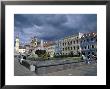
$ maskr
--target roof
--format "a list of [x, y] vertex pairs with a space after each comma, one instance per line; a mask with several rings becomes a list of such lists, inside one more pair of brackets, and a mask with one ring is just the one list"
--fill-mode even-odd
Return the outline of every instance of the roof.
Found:
[[81, 38], [89, 37], [93, 36], [96, 37], [97, 35], [97, 33], [95, 32], [92, 32], [88, 33], [84, 33], [82, 37]]
[[51, 41], [50, 41], [46, 43], [44, 43], [44, 47], [47, 47], [55, 45], [55, 42]]

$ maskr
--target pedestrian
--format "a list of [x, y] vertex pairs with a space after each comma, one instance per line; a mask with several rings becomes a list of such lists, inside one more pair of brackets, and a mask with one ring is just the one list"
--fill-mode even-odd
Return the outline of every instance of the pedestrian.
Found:
[[82, 55], [82, 61], [83, 59], [85, 63], [87, 63], [87, 59], [85, 55], [83, 53]]
[[21, 65], [24, 59], [23, 58], [23, 55], [20, 60], [20, 63]]
[[90, 64], [91, 59], [91, 55], [89, 54], [88, 53], [87, 59], [87, 63]]
[[93, 61], [96, 62], [97, 58], [96, 54], [94, 54], [93, 56], [92, 54]]

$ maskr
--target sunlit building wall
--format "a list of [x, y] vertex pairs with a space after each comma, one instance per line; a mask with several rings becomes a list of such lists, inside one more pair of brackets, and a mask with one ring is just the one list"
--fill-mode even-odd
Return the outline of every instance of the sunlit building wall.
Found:
[[83, 34], [79, 33], [77, 34], [73, 34], [75, 35], [68, 36], [60, 40], [59, 41], [58, 43], [60, 50], [59, 54], [64, 55], [68, 55], [72, 53], [73, 55], [77, 55], [80, 51], [81, 53], [80, 40], [80, 39], [82, 35]]

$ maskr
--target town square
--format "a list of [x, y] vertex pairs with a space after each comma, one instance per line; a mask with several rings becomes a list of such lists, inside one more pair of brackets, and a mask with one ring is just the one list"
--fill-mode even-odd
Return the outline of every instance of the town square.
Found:
[[14, 17], [14, 45], [14, 75], [17, 76], [97, 76], [97, 15], [95, 14], [33, 14], [15, 14]]

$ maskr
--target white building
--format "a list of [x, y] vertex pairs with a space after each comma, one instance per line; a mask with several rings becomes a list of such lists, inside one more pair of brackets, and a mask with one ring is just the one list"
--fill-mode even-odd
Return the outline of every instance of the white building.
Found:
[[19, 53], [23, 53], [21, 54], [25, 53], [26, 49], [24, 48], [20, 48], [19, 51]]
[[18, 37], [16, 37], [15, 42], [15, 52], [18, 53], [25, 53], [26, 49], [22, 46], [20, 46], [20, 41]]

